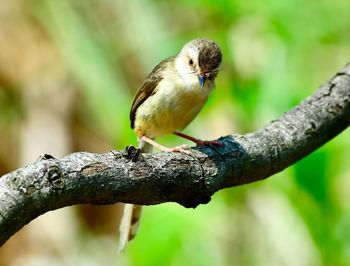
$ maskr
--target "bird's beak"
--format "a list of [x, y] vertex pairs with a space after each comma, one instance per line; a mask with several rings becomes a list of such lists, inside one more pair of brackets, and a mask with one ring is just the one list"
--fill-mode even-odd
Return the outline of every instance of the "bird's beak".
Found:
[[201, 89], [202, 87], [203, 89], [204, 85], [206, 78], [204, 75], [198, 75], [198, 78]]

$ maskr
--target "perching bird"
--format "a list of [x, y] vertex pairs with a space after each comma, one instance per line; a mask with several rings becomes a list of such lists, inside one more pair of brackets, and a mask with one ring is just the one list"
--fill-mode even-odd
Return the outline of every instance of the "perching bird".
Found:
[[[184, 129], [196, 116], [202, 108], [215, 85], [215, 79], [220, 69], [222, 55], [220, 47], [213, 41], [206, 39], [194, 39], [184, 45], [179, 54], [168, 58], [159, 63], [148, 76], [145, 82], [137, 92], [133, 101], [130, 113], [131, 128], [133, 128], [138, 138], [140, 148], [142, 152], [147, 153], [152, 152], [152, 145], [163, 151], [191, 153], [182, 146], [172, 148], [168, 148], [161, 145], [154, 141], [155, 138], [161, 136], [169, 134], [175, 134], [179, 136], [190, 140], [200, 145], [223, 145], [219, 142], [215, 141], [203, 141], [184, 134], [177, 131]], [[120, 237], [119, 250], [123, 250], [128, 241], [135, 236], [139, 222], [141, 211], [141, 205], [125, 204], [124, 212], [120, 228]]]

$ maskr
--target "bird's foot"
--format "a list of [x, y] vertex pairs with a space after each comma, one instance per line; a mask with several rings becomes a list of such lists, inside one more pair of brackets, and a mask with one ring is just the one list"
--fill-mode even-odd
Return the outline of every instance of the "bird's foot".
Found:
[[189, 148], [189, 146], [185, 145], [179, 145], [181, 146], [177, 146], [172, 148], [164, 147], [164, 145], [161, 149], [162, 151], [167, 152], [178, 152], [183, 153], [189, 155], [193, 154], [188, 150]]
[[151, 139], [146, 136], [142, 136], [142, 139], [148, 143], [152, 145], [162, 151], [167, 152], [180, 152], [189, 155], [193, 154], [188, 150], [186, 150], [190, 148], [186, 145], [177, 146], [173, 148], [169, 148], [162, 145], [156, 142], [152, 139]]

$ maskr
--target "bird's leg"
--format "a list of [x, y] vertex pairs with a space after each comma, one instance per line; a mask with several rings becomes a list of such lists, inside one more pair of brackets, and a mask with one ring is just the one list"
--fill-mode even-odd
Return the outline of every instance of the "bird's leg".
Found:
[[169, 148], [162, 145], [158, 143], [152, 139], [147, 137], [148, 136], [142, 136], [141, 139], [146, 142], [152, 145], [158, 149], [165, 152], [179, 152], [184, 153], [190, 155], [191, 155], [191, 152], [185, 149], [187, 146], [185, 145], [177, 146], [173, 148]]
[[176, 130], [173, 134], [191, 141], [197, 144], [197, 146], [204, 146], [202, 145], [209, 146], [213, 146], [211, 145], [218, 146], [224, 146], [224, 144], [218, 141], [204, 141], [193, 137], [182, 133], [177, 131]]

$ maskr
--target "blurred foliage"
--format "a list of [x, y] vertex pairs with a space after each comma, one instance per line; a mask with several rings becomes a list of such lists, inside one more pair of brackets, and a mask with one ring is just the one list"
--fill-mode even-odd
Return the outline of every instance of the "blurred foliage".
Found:
[[[103, 151], [101, 147], [120, 148], [137, 142], [129, 125], [128, 114], [133, 95], [146, 76], [160, 60], [177, 52], [185, 42], [197, 37], [205, 37], [215, 40], [223, 49], [223, 65], [217, 80], [217, 87], [201, 114], [185, 131], [189, 134], [208, 139], [235, 132], [244, 133], [256, 130], [291, 108], [313, 92], [320, 84], [326, 81], [350, 59], [350, 15], [350, 2], [343, 0], [300, 1], [296, 0], [239, 1], [235, 0], [182, 0], [176, 1], [154, 0], [102, 0], [98, 1], [48, 0], [9, 1], [1, 3], [4, 10], [15, 3], [20, 6], [18, 20], [25, 16], [32, 23], [25, 27], [36, 27], [58, 53], [67, 74], [73, 82], [77, 95], [69, 122], [80, 129], [70, 132], [78, 144], [74, 143], [72, 149]], [[208, 205], [190, 211], [172, 203], [145, 208], [139, 235], [130, 245], [124, 255], [117, 257], [113, 234], [107, 240], [97, 241], [97, 236], [86, 232], [81, 235], [79, 252], [61, 251], [53, 256], [55, 260], [68, 265], [113, 265], [350, 265], [350, 223], [349, 206], [350, 168], [347, 157], [350, 151], [349, 131], [347, 130], [320, 149], [286, 170], [263, 182], [225, 190], [216, 194]], [[18, 126], [26, 116], [26, 109], [21, 100], [26, 83], [19, 79], [18, 69], [12, 75], [8, 70], [5, 54], [11, 47], [2, 45], [3, 54], [0, 58], [0, 135], [13, 141], [5, 145], [7, 150], [18, 148]], [[33, 62], [23, 55], [27, 49], [24, 45], [11, 59], [27, 65]], [[9, 163], [0, 148], [0, 170], [5, 173], [14, 162]], [[159, 140], [169, 146], [184, 143], [175, 137], [167, 136]], [[16, 16], [4, 16], [0, 18], [16, 20]], [[24, 28], [19, 27], [20, 35], [26, 34]], [[41, 68], [39, 76], [46, 74]]]

